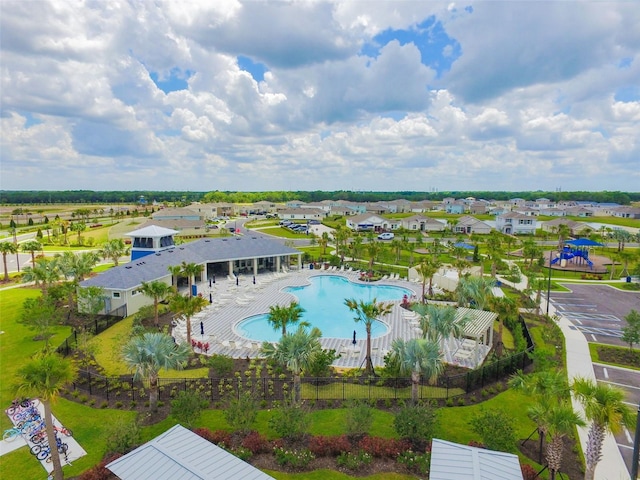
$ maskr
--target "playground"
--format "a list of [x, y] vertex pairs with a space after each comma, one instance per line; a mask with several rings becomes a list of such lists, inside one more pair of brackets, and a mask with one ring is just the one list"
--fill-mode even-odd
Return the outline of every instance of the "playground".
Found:
[[594, 246], [603, 246], [600, 243], [586, 239], [579, 239], [566, 242], [562, 251], [551, 251], [546, 254], [546, 264], [551, 266], [552, 269], [565, 271], [586, 272], [596, 274], [603, 274], [607, 273], [607, 265], [611, 265], [611, 260], [607, 257], [593, 254], [592, 251]]

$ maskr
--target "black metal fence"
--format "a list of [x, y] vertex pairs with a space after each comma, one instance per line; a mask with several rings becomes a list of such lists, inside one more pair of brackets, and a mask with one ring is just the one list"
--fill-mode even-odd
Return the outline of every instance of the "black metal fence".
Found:
[[[95, 336], [123, 319], [121, 316], [97, 316], [94, 319], [89, 321], [83, 325], [84, 329]], [[77, 344], [78, 330], [74, 328], [72, 334], [65, 339], [57, 348], [56, 352], [64, 356], [68, 356], [75, 348]]]

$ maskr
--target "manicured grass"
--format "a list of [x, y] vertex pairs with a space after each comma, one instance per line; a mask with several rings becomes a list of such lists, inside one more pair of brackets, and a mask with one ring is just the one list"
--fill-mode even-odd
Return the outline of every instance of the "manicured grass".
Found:
[[[130, 334], [133, 322], [133, 317], [128, 317], [113, 325], [106, 330], [90, 340], [98, 345], [98, 351], [95, 355], [96, 362], [103, 367], [106, 375], [111, 376], [126, 375], [131, 373], [124, 362], [120, 360], [120, 347], [130, 338]], [[204, 367], [203, 368], [183, 370], [162, 370], [159, 375], [162, 378], [204, 378], [208, 376], [208, 368]]]
[[[513, 335], [511, 331], [507, 328], [503, 326], [502, 336], [502, 340], [503, 344], [506, 349], [513, 350], [515, 346]], [[496, 334], [499, 330], [499, 323], [496, 319], [494, 322], [494, 331]]]
[[589, 343], [589, 349], [591, 358], [593, 362], [616, 366], [640, 371], [640, 366], [637, 366], [625, 364], [620, 364], [608, 362], [603, 360], [599, 358], [598, 348], [605, 348], [618, 351], [627, 351], [629, 347], [624, 347], [607, 345], [595, 343]]
[[310, 238], [310, 235], [294, 232], [286, 228], [278, 226], [262, 228], [261, 227], [258, 231], [262, 233], [283, 238]]

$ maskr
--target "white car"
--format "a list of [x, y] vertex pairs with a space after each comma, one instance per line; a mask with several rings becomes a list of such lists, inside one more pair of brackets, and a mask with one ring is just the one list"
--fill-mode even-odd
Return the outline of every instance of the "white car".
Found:
[[381, 240], [390, 240], [394, 238], [395, 234], [390, 232], [386, 232], [379, 235], [378, 234], [378, 239]]

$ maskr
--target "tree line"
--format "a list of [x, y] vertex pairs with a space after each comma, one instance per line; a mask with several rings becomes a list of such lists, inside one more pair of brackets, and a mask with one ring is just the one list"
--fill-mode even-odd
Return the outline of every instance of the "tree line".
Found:
[[137, 203], [142, 196], [149, 202], [170, 202], [176, 204], [190, 203], [194, 201], [240, 203], [252, 203], [260, 201], [267, 201], [279, 203], [295, 200], [307, 202], [315, 202], [329, 199], [366, 202], [387, 201], [402, 199], [413, 201], [431, 200], [438, 201], [448, 197], [461, 198], [471, 197], [482, 199], [503, 201], [515, 198], [530, 200], [546, 198], [552, 201], [592, 201], [602, 203], [615, 203], [626, 205], [640, 200], [640, 192], [603, 191], [597, 192], [582, 191], [560, 192], [529, 191], [525, 192], [497, 191], [443, 191], [435, 192], [401, 191], [380, 192], [376, 191], [267, 191], [257, 192], [223, 191], [218, 190], [207, 192], [169, 191], [99, 191], [84, 190], [64, 191], [12, 191], [2, 190], [0, 194], [0, 204], [49, 204], [72, 203], [84, 204], [115, 203]]

